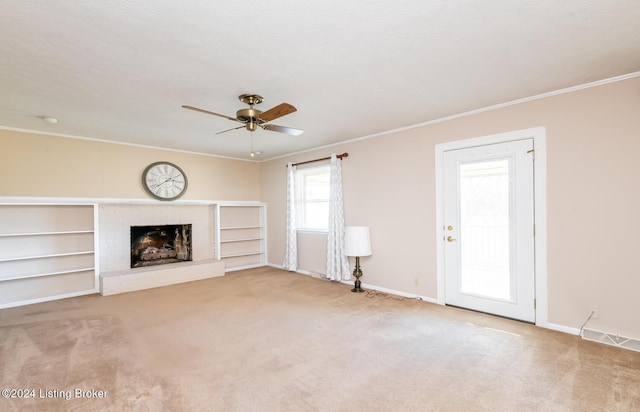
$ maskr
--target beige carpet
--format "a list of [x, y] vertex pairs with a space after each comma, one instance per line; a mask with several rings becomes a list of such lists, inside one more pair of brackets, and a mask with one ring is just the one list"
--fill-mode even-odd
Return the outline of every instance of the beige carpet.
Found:
[[[87, 410], [188, 411], [640, 411], [640, 353], [585, 341], [580, 338], [508, 320], [413, 300], [396, 300], [351, 293], [348, 286], [269, 268], [229, 273], [224, 277], [108, 297], [90, 296], [9, 309], [0, 310], [1, 388], [35, 389], [35, 399], [0, 399], [0, 410], [41, 411]], [[76, 391], [104, 391], [105, 398], [76, 397]]]

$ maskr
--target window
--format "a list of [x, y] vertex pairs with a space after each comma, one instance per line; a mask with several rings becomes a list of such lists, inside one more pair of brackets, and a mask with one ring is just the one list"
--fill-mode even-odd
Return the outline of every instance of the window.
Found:
[[329, 209], [330, 179], [330, 165], [323, 166], [311, 167], [296, 170], [295, 175], [297, 229], [302, 230], [328, 231]]

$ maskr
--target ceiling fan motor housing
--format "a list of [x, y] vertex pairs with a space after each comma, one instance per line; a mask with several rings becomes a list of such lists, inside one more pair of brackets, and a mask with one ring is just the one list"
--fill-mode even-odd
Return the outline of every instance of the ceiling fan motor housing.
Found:
[[238, 120], [246, 124], [247, 130], [251, 131], [255, 131], [258, 125], [259, 125], [265, 122], [258, 117], [262, 112], [259, 110], [251, 108], [246, 109], [241, 109], [237, 111], [236, 116]]
[[250, 108], [241, 109], [236, 112], [236, 116], [239, 121], [244, 122], [254, 122], [259, 123], [263, 122], [259, 118], [262, 111], [256, 109]]

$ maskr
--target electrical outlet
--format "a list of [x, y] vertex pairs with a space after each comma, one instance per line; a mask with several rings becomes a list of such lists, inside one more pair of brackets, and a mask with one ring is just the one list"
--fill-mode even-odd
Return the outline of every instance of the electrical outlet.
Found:
[[416, 276], [414, 279], [414, 285], [417, 286], [419, 285], [419, 280]]
[[591, 319], [599, 319], [599, 316], [600, 312], [598, 307], [596, 306], [592, 306], [590, 309], [590, 314], [593, 313], [593, 314], [591, 317]]

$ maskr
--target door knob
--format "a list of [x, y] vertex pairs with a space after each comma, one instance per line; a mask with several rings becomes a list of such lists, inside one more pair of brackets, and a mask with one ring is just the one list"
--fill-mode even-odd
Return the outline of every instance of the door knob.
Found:
[[448, 236], [446, 240], [449, 242], [454, 242], [457, 240], [451, 236]]

